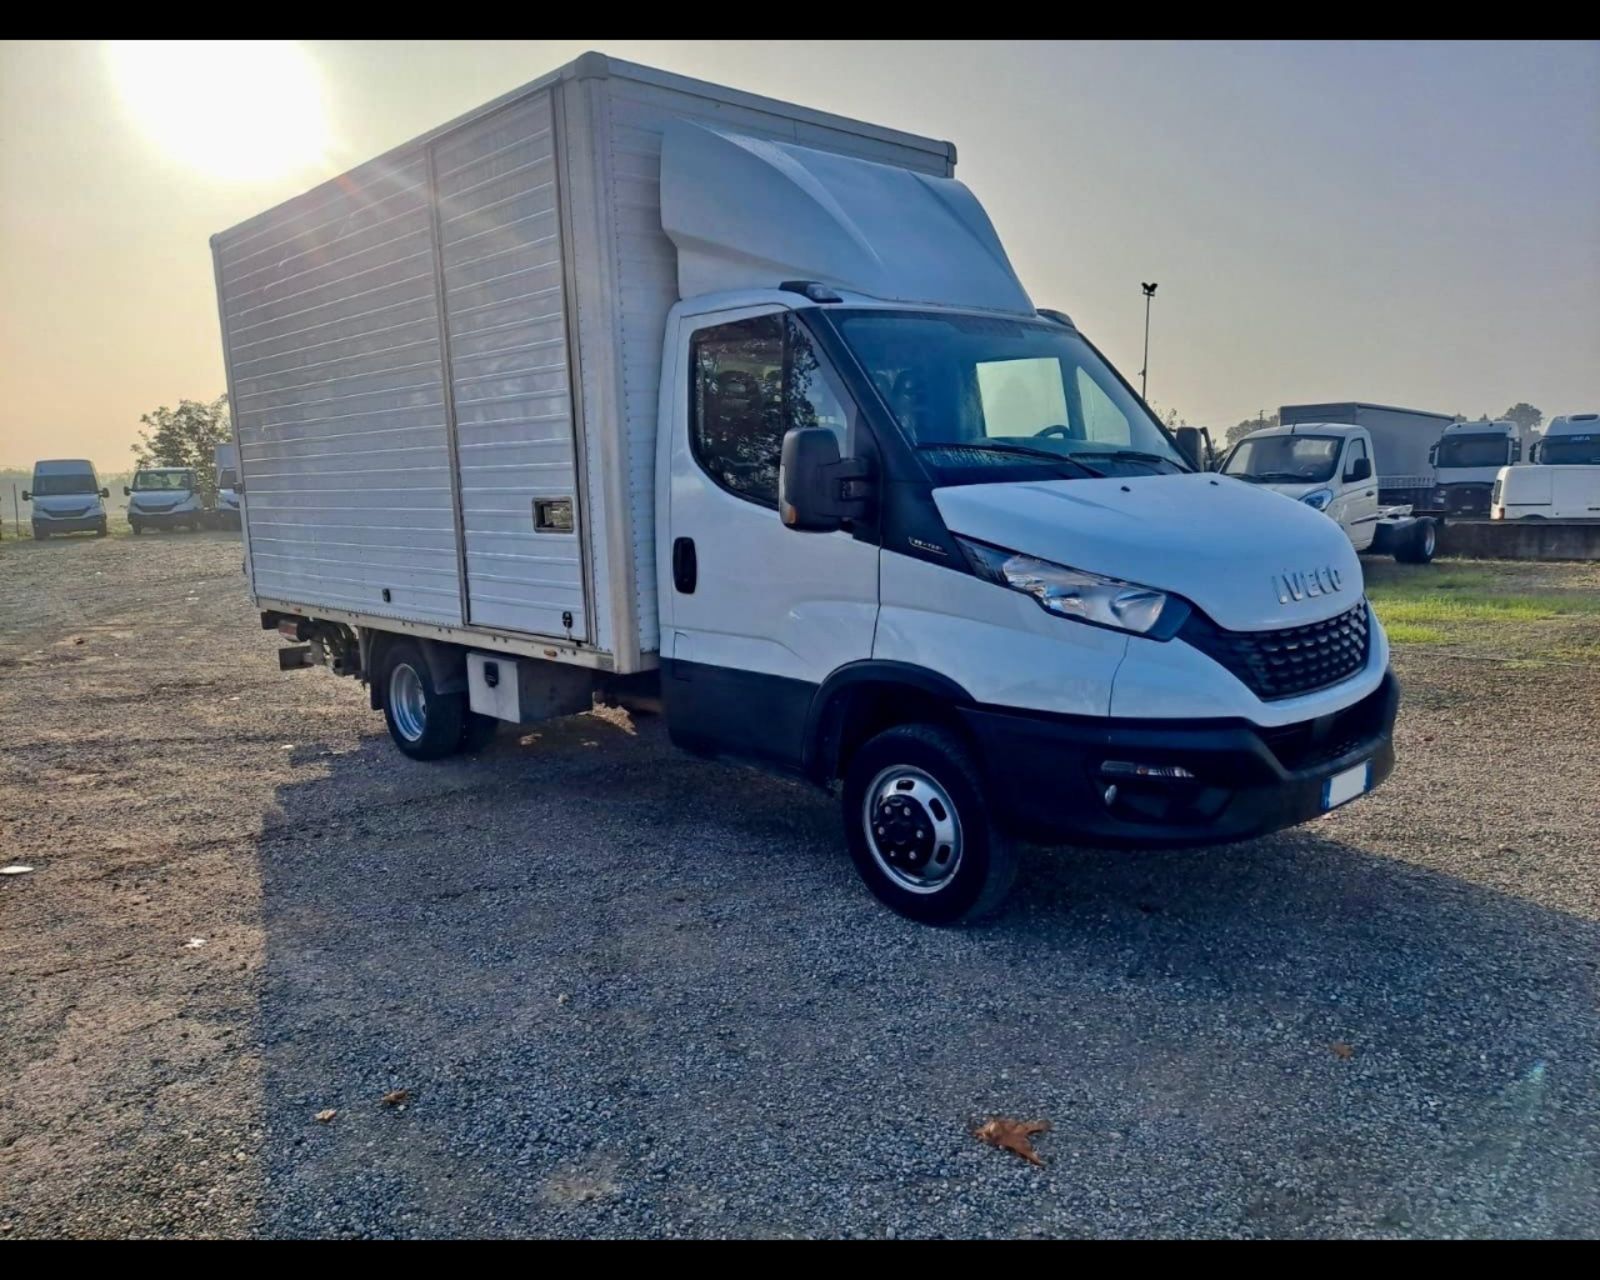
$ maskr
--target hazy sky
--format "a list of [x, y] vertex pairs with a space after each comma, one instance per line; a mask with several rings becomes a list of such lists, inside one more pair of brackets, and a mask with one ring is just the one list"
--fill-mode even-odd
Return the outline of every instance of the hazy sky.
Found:
[[[249, 87], [260, 53], [201, 57], [87, 44], [0, 44], [0, 465], [73, 454], [123, 468], [141, 411], [224, 390], [208, 236], [591, 49], [957, 143], [957, 173], [984, 202], [1036, 304], [1067, 310], [1131, 379], [1141, 364], [1142, 280], [1158, 280], [1151, 344], [1150, 399], [1219, 428], [1284, 402], [1355, 398], [1476, 416], [1527, 398], [1549, 414], [1600, 410], [1600, 44], [777, 44], [597, 41], [306, 44], [300, 79], [271, 67], [266, 91]], [[214, 141], [271, 121], [263, 152], [241, 157]]]

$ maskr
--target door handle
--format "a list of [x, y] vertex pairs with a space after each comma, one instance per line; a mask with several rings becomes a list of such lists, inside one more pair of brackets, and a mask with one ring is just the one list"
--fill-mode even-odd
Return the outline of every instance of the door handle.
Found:
[[672, 564], [674, 584], [677, 591], [683, 594], [693, 594], [697, 581], [697, 558], [695, 545], [692, 538], [680, 537], [674, 540], [672, 555]]

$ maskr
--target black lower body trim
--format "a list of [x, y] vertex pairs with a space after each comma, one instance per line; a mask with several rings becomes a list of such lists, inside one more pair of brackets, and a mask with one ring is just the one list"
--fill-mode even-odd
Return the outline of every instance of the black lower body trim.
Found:
[[[1036, 716], [989, 707], [965, 707], [960, 711], [979, 746], [995, 819], [1018, 836], [1043, 843], [1075, 843], [1110, 846], [1177, 847], [1234, 842], [1302, 823], [1323, 813], [1323, 787], [1330, 776], [1370, 760], [1372, 788], [1388, 777], [1394, 766], [1392, 733], [1399, 700], [1398, 681], [1388, 672], [1379, 688], [1351, 708], [1299, 725], [1264, 731], [1244, 721], [1164, 722]], [[1193, 776], [1188, 779], [1158, 779], [1105, 772], [1107, 760], [1153, 766], [1180, 766]]]
[[671, 741], [680, 748], [700, 755], [753, 762], [790, 774], [802, 773], [808, 718], [818, 686], [810, 682], [742, 669], [663, 658], [661, 676], [663, 705]]

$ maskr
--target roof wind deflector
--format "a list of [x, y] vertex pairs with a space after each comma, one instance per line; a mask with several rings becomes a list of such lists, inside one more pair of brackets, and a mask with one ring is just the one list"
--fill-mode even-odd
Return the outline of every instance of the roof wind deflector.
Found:
[[673, 120], [662, 131], [661, 226], [677, 250], [679, 297], [752, 289], [772, 289], [780, 280], [812, 284], [885, 301], [968, 308], [1034, 316], [1034, 310], [983, 207], [959, 180], [791, 142], [747, 136], [687, 120]]
[[1041, 317], [1075, 330], [1076, 326], [1069, 316], [1058, 310], [1046, 308], [1039, 308], [1036, 313]]
[[783, 282], [779, 286], [779, 291], [799, 294], [816, 303], [838, 303], [843, 300], [838, 293], [817, 281], [792, 280]]

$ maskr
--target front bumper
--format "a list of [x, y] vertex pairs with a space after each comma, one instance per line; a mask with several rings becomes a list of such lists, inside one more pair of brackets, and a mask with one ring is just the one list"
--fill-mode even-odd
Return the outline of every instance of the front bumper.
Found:
[[106, 525], [106, 517], [104, 513], [92, 514], [67, 518], [50, 518], [42, 519], [35, 515], [31, 521], [33, 530], [36, 537], [41, 533], [48, 535], [60, 533], [103, 530]]
[[1433, 492], [1432, 505], [1448, 516], [1472, 519], [1488, 518], [1493, 488], [1493, 483], [1463, 482], [1440, 487]]
[[[1178, 847], [1236, 842], [1302, 823], [1323, 813], [1323, 785], [1331, 775], [1370, 759], [1372, 789], [1394, 770], [1393, 727], [1399, 704], [1399, 685], [1391, 670], [1373, 693], [1347, 709], [1298, 724], [1265, 730], [1243, 720], [1163, 721], [1033, 715], [990, 707], [969, 707], [962, 712], [977, 743], [996, 820], [1014, 835], [1041, 843], [1077, 843], [1111, 846]], [[1192, 780], [1152, 780], [1103, 773], [1102, 765], [1109, 760], [1156, 766], [1177, 764], [1194, 775]], [[1115, 783], [1116, 797], [1108, 803], [1105, 789]]]
[[203, 520], [203, 513], [197, 510], [150, 512], [140, 511], [130, 507], [127, 514], [130, 525], [136, 524], [141, 527], [150, 528], [157, 528], [192, 525]]

